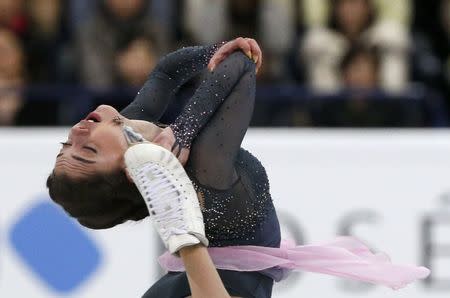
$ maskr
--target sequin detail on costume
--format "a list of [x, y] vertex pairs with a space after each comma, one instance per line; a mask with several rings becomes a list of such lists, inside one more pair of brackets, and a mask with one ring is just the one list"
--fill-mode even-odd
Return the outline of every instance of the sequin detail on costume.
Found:
[[261, 163], [252, 155], [248, 151], [241, 149], [236, 163], [236, 167], [240, 180], [228, 190], [214, 190], [201, 185], [189, 172], [195, 188], [198, 193], [201, 193], [204, 198], [204, 207], [203, 214], [204, 218], [206, 235], [210, 242], [210, 246], [214, 247], [227, 246], [231, 241], [234, 245], [251, 243], [254, 238], [254, 234], [264, 221], [269, 211], [274, 209], [269, 189], [269, 184], [266, 172]]
[[246, 90], [241, 95], [239, 100], [244, 100], [250, 98], [254, 98], [254, 93], [255, 85], [254, 80], [255, 64], [241, 52], [235, 52], [225, 60], [212, 72], [208, 72], [201, 83], [193, 96], [189, 101], [182, 112], [177, 118], [174, 123], [170, 125], [178, 142], [185, 148], [190, 148], [191, 144], [201, 130], [215, 114], [216, 110], [221, 106], [231, 93], [233, 93], [234, 89], [247, 74], [249, 78], [245, 78], [248, 82]]
[[[265, 171], [259, 161], [246, 151], [239, 148], [251, 119], [254, 104], [255, 86], [255, 63], [239, 51], [232, 54], [215, 68], [214, 72], [199, 69], [201, 65], [205, 66], [213, 51], [210, 47], [195, 47], [180, 50], [166, 56], [157, 66], [133, 103], [122, 112], [127, 118], [158, 121], [169, 101], [176, 98], [175, 90], [196, 72], [202, 75], [199, 86], [171, 127], [178, 142], [191, 149], [189, 161], [185, 168], [200, 195], [207, 235], [212, 246], [245, 245], [279, 246], [279, 226], [269, 192], [269, 185]], [[187, 67], [197, 63], [199, 68]], [[222, 191], [215, 189], [227, 189]]]

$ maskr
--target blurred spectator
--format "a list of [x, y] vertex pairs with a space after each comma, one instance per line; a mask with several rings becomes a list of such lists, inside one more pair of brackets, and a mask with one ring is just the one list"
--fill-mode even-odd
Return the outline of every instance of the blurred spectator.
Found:
[[0, 26], [7, 28], [16, 34], [16, 35], [21, 36], [25, 32], [27, 25], [26, 19], [23, 8], [24, 4], [24, 0], [0, 0]]
[[328, 27], [314, 27], [309, 30], [304, 39], [300, 52], [300, 59], [306, 66], [307, 77], [310, 85], [317, 90], [331, 92], [338, 90], [343, 86], [342, 78], [339, 74], [339, 64], [346, 51], [356, 43], [361, 43], [371, 47], [377, 47], [380, 52], [380, 61], [379, 82], [381, 87], [391, 92], [399, 92], [404, 90], [408, 81], [408, 60], [409, 38], [408, 34], [404, 27], [398, 22], [379, 20], [372, 0], [330, 0], [331, 11]]
[[[414, 0], [373, 0], [375, 6], [378, 12], [377, 14], [380, 19], [399, 22], [405, 25], [409, 25], [411, 16], [412, 8], [411, 4]], [[306, 25], [311, 26], [325, 26], [327, 22], [328, 13], [331, 5], [329, 0], [302, 0], [305, 22]], [[428, 3], [431, 1], [415, 0], [423, 3]]]
[[92, 18], [81, 26], [77, 33], [77, 46], [79, 51], [80, 71], [81, 81], [86, 85], [99, 88], [106, 88], [115, 86], [116, 83], [120, 82], [120, 76], [116, 71], [116, 67], [115, 58], [117, 57], [119, 48], [129, 37], [138, 34], [152, 35], [155, 41], [153, 44], [154, 52], [158, 54], [166, 49], [161, 35], [161, 31], [149, 16], [148, 9], [149, 2], [144, 0], [103, 0], [99, 2], [98, 9]]
[[[437, 47], [437, 51], [440, 58], [443, 62], [445, 69], [445, 74], [447, 86], [448, 88], [450, 85], [450, 0], [442, 0], [441, 13], [440, 17], [442, 24], [443, 38], [441, 41], [441, 45]], [[447, 90], [450, 91], [450, 89]]]
[[17, 116], [23, 105], [23, 100], [19, 90], [25, 81], [24, 74], [24, 55], [20, 40], [16, 37], [14, 33], [6, 29], [0, 29], [0, 125], [12, 125], [16, 123]]
[[333, 109], [329, 111], [325, 117], [329, 121], [334, 122], [334, 125], [341, 126], [353, 125], [356, 126], [382, 126], [389, 122], [387, 120], [388, 114], [376, 107], [366, 98], [367, 94], [366, 92], [370, 92], [378, 86], [379, 80], [379, 56], [374, 48], [369, 48], [359, 45], [355, 45], [345, 54], [340, 64], [340, 71], [344, 88], [351, 91], [348, 95], [348, 99], [333, 107]]
[[27, 18], [29, 24], [25, 34], [24, 43], [27, 56], [28, 76], [31, 83], [56, 83], [66, 81], [72, 78], [73, 66], [69, 44], [68, 44], [70, 36], [67, 28], [66, 19], [66, 0], [27, 0], [26, 5]]
[[211, 44], [241, 36], [256, 38], [264, 51], [264, 64], [258, 77], [268, 80], [281, 80], [286, 74], [286, 56], [293, 47], [296, 36], [297, 24], [299, 16], [299, 1], [295, 0], [218, 0], [214, 1], [206, 0], [186, 0], [184, 13], [184, 26], [191, 43], [200, 44]]
[[23, 105], [22, 97], [20, 91], [18, 91], [22, 83], [20, 82], [14, 82], [10, 80], [6, 80], [2, 78], [0, 81], [0, 126], [8, 126], [16, 124], [16, 119], [19, 112]]
[[[53, 100], [29, 101], [25, 98], [28, 94], [24, 91], [28, 80], [27, 76], [26, 63], [27, 58], [20, 39], [10, 30], [3, 28], [0, 31], [0, 125], [55, 125], [59, 119], [58, 111], [60, 103]], [[57, 94], [55, 97], [61, 98], [63, 94]], [[58, 92], [54, 90], [52, 93]]]
[[340, 70], [343, 81], [343, 85], [345, 89], [360, 90], [374, 90], [379, 84], [379, 67], [380, 65], [379, 56], [376, 50], [377, 49], [364, 47], [365, 46], [356, 45], [349, 50], [344, 56], [340, 64]]
[[420, 102], [410, 100], [406, 104], [406, 97], [389, 95], [376, 88], [379, 86], [381, 61], [378, 49], [359, 44], [355, 44], [344, 55], [339, 65], [340, 76], [342, 77], [343, 90], [336, 94], [337, 97], [316, 103], [316, 110], [321, 112], [315, 114], [314, 121], [314, 125], [337, 127], [390, 127], [421, 126], [425, 125], [425, 121], [423, 108]]
[[144, 84], [150, 71], [154, 68], [158, 60], [158, 54], [155, 48], [155, 42], [149, 37], [143, 35], [139, 35], [127, 41], [123, 46], [118, 48], [117, 59], [116, 58], [117, 66], [117, 72], [121, 83], [126, 86], [130, 86], [138, 88]]
[[449, 102], [450, 100], [450, 6], [450, 0], [431, 0], [426, 2], [420, 1], [416, 1], [416, 13], [413, 25], [414, 31], [414, 48], [412, 60], [414, 79], [425, 83], [429, 86], [445, 94]]
[[89, 20], [94, 14], [97, 3], [98, 0], [68, 0], [68, 13], [69, 23], [71, 28], [77, 28], [85, 22]]

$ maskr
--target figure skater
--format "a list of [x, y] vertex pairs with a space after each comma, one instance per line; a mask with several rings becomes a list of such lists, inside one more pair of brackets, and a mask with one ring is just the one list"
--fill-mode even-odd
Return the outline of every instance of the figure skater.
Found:
[[[193, 47], [181, 49], [162, 58], [132, 103], [120, 113], [109, 106], [102, 105], [73, 127], [57, 158], [54, 170], [47, 180], [51, 197], [84, 226], [96, 229], [109, 228], [128, 220], [140, 220], [148, 216], [148, 211], [137, 189], [127, 178], [124, 170], [123, 155], [128, 146], [122, 132], [122, 124], [128, 125], [151, 142], [157, 137], [164, 143], [173, 129], [179, 147], [173, 150], [180, 152], [180, 146], [191, 150], [185, 168], [196, 188], [205, 219], [206, 235], [211, 246], [250, 245], [278, 247], [280, 243], [280, 229], [270, 196], [266, 173], [259, 161], [240, 147], [252, 115], [254, 100], [256, 62], [261, 65], [261, 53], [255, 41], [241, 38], [224, 45], [218, 55], [231, 54], [212, 71], [205, 69], [218, 46]], [[230, 295], [246, 297], [269, 297], [272, 289], [273, 279], [258, 272], [235, 272], [220, 269], [219, 273]], [[164, 130], [156, 125], [171, 100], [175, 99], [177, 91], [182, 85], [195, 76], [204, 74], [198, 88], [174, 123]], [[159, 297], [183, 297], [191, 294], [185, 273], [169, 273], [156, 283], [145, 297], [151, 297], [153, 291]], [[248, 55], [236, 50], [240, 45]], [[181, 294], [169, 293], [176, 290]]]
[[[255, 72], [262, 59], [259, 48], [254, 40], [240, 38], [222, 46], [213, 57], [217, 47], [213, 46], [184, 48], [166, 56], [160, 61], [132, 103], [120, 113], [111, 107], [102, 105], [73, 127], [57, 158], [54, 169], [47, 181], [51, 198], [84, 226], [95, 229], [109, 228], [129, 220], [139, 220], [148, 216], [157, 207], [146, 205], [144, 188], [126, 170], [126, 159], [124, 155], [131, 143], [146, 140], [167, 148], [179, 158], [195, 189], [203, 216], [206, 238], [197, 233], [197, 240], [174, 248], [162, 237], [171, 252], [179, 252], [183, 261], [179, 265], [171, 254], [162, 259], [162, 263], [169, 272], [153, 285], [143, 297], [184, 297], [200, 293], [204, 287], [214, 285], [220, 298], [224, 287], [229, 295], [241, 297], [270, 297], [274, 280], [281, 280], [286, 270], [299, 269], [333, 274], [397, 287], [427, 275], [425, 268], [405, 267], [390, 267], [386, 259], [373, 257], [358, 243], [344, 239], [319, 247], [296, 247], [289, 245], [281, 247], [280, 231], [277, 216], [270, 196], [268, 179], [264, 168], [256, 158], [240, 147], [252, 115], [255, 91]], [[163, 128], [158, 122], [171, 100], [176, 100], [177, 90], [196, 75], [201, 75], [201, 83], [180, 114], [170, 126]], [[209, 240], [210, 249], [197, 260], [204, 260], [203, 265], [215, 272], [215, 266], [220, 277], [219, 283], [205, 284], [191, 281], [199, 267], [193, 268], [190, 256], [184, 255], [184, 250], [203, 251], [198, 243], [207, 244], [205, 238]], [[319, 266], [315, 256], [337, 261], [330, 267]], [[342, 259], [349, 261], [359, 260], [358, 266], [342, 266]], [[295, 255], [297, 259], [285, 259], [288, 250]], [[304, 253], [310, 257], [308, 264], [302, 263]], [[396, 276], [386, 275], [384, 271], [394, 269]], [[158, 196], [163, 200], [165, 193], [161, 192]], [[159, 235], [168, 235], [166, 230]], [[325, 255], [316, 253], [325, 250]]]

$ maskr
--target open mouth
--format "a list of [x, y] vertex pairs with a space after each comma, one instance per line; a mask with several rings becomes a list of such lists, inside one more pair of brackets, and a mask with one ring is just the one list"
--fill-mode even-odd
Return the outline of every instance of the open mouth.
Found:
[[91, 112], [85, 119], [86, 121], [95, 123], [100, 122], [101, 122], [101, 118], [99, 114], [95, 112]]

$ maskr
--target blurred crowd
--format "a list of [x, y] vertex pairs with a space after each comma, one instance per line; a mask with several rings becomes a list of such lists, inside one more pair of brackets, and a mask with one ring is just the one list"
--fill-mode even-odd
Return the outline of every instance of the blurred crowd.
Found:
[[264, 64], [258, 75], [257, 105], [253, 125], [314, 126], [448, 126], [450, 95], [450, 0], [149, 0], [0, 0], [0, 125], [68, 125], [92, 106], [101, 103], [108, 103], [120, 108], [127, 104], [162, 55], [182, 46], [212, 44], [241, 36], [256, 38], [263, 50]]

